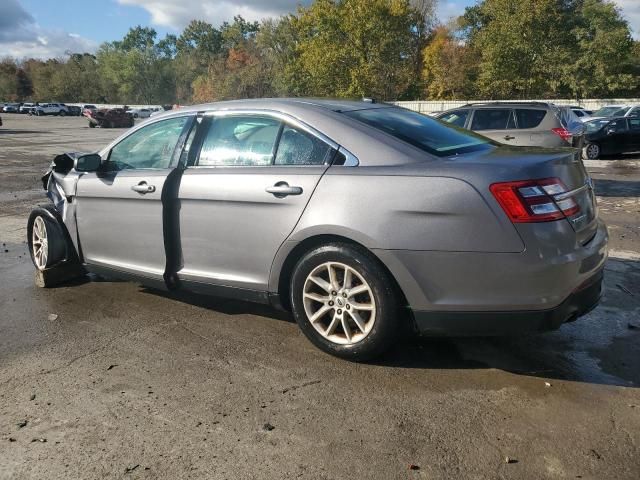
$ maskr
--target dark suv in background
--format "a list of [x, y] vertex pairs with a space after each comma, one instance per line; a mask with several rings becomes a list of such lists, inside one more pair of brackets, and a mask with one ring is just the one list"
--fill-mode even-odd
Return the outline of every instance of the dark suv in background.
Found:
[[470, 104], [440, 113], [436, 117], [445, 122], [480, 133], [487, 137], [504, 144], [522, 146], [561, 147], [569, 147], [582, 148], [584, 140], [584, 125], [569, 107], [540, 102], [492, 102]]

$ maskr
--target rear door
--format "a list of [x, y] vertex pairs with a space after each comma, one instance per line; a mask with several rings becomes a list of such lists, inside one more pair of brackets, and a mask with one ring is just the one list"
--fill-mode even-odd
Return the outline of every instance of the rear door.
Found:
[[111, 148], [101, 170], [95, 173], [86, 173], [79, 178], [77, 189], [77, 224], [81, 247], [86, 263], [138, 275], [162, 282], [166, 264], [163, 211], [163, 194], [169, 177], [176, 167], [181, 142], [194, 117], [186, 115], [155, 122], [135, 131]]
[[277, 251], [298, 222], [319, 180], [326, 170], [337, 146], [328, 139], [296, 121], [262, 113], [240, 113], [226, 112], [204, 118], [199, 150], [192, 164], [183, 173], [178, 196], [180, 205], [179, 218], [183, 264], [177, 275], [181, 281], [193, 284], [232, 287], [246, 291], [267, 291], [269, 271]]
[[512, 145], [516, 145], [516, 127], [513, 109], [509, 108], [500, 108], [483, 108], [475, 109], [471, 121], [470, 129], [503, 144]]

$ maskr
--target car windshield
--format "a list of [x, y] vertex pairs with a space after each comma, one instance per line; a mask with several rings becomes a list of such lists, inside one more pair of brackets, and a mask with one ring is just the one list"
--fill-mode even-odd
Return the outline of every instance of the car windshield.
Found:
[[607, 117], [620, 116], [624, 116], [629, 107], [609, 106], [607, 107], [603, 107], [593, 113], [593, 117]]
[[395, 107], [358, 110], [343, 113], [348, 116], [412, 145], [424, 151], [437, 156], [450, 156], [485, 149], [494, 144], [488, 138], [415, 112]]
[[604, 119], [602, 119], [598, 120], [594, 120], [584, 123], [587, 133], [592, 133], [600, 130], [606, 125], [610, 123], [610, 120]]

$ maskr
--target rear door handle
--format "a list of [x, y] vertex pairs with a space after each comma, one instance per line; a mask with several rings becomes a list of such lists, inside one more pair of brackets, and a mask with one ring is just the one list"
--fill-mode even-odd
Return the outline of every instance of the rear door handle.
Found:
[[144, 194], [151, 193], [155, 192], [156, 188], [154, 185], [148, 185], [146, 181], [141, 181], [140, 183], [131, 187], [132, 190], [141, 194]]
[[512, 140], [516, 138], [514, 136], [506, 135], [503, 138], [506, 140]]
[[287, 182], [278, 182], [274, 185], [266, 188], [265, 191], [272, 194], [278, 198], [283, 198], [289, 195], [302, 195], [303, 191], [302, 187], [294, 186], [289, 186]]

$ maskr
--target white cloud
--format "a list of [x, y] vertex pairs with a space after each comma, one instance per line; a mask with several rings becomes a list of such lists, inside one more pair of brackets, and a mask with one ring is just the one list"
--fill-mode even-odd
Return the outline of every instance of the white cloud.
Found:
[[60, 57], [69, 51], [75, 53], [93, 52], [97, 48], [97, 44], [76, 34], [72, 34], [60, 29], [45, 29], [39, 26], [31, 15], [15, 0], [0, 0], [0, 51], [3, 56], [10, 56], [16, 58], [49, 58]]
[[120, 4], [140, 7], [148, 11], [154, 24], [169, 27], [179, 31], [194, 19], [204, 20], [216, 26], [220, 25], [224, 21], [231, 21], [235, 15], [240, 15], [248, 21], [259, 20], [263, 18], [278, 16], [288, 12], [293, 12], [299, 4], [305, 5], [312, 2], [308, 0], [271, 0], [267, 2], [260, 0], [246, 0], [242, 2], [236, 2], [230, 0], [117, 0]]
[[621, 8], [623, 14], [628, 21], [633, 31], [633, 35], [635, 39], [640, 39], [640, 0], [616, 0], [616, 4]]

